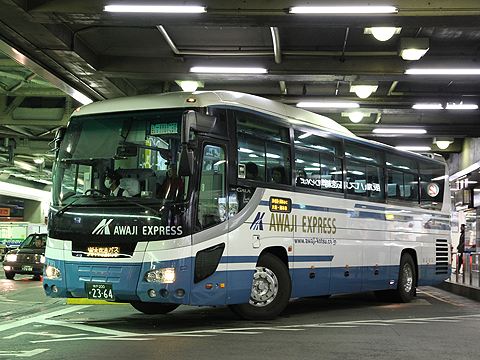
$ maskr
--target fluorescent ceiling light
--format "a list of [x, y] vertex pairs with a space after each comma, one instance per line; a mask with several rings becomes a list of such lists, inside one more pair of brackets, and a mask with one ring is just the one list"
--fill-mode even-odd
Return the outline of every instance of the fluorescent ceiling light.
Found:
[[396, 146], [395, 148], [399, 150], [414, 151], [431, 151], [431, 148], [428, 146]]
[[439, 69], [409, 69], [405, 70], [405, 74], [410, 75], [480, 75], [480, 68], [462, 69], [444, 68]]
[[357, 103], [349, 102], [300, 102], [296, 105], [297, 107], [308, 108], [358, 108], [361, 106]]
[[400, 27], [372, 27], [370, 28], [365, 28], [364, 30], [364, 34], [369, 34], [373, 35], [373, 37], [379, 41], [386, 41], [393, 37], [393, 35], [398, 34], [400, 34], [402, 28]]
[[419, 104], [414, 104], [412, 107], [412, 109], [424, 109], [435, 110], [439, 110], [443, 109], [443, 106], [440, 104], [435, 104], [421, 103], [417, 103]]
[[397, 13], [397, 8], [393, 6], [299, 6], [297, 7], [292, 7], [289, 9], [289, 13], [296, 14], [343, 14], [341, 15], [350, 14], [369, 14], [392, 13]]
[[46, 191], [27, 187], [4, 182], [0, 182], [0, 188], [2, 189], [1, 194], [4, 195], [23, 198], [40, 201], [48, 201], [51, 196], [49, 191]]
[[109, 12], [115, 12], [138, 13], [203, 13], [207, 11], [206, 7], [200, 6], [159, 6], [137, 5], [107, 5], [104, 7], [104, 11]]
[[225, 67], [192, 67], [191, 69], [190, 67], [190, 72], [199, 73], [227, 73], [232, 74], [230, 73], [243, 74], [263, 74], [268, 72], [268, 70], [263, 68], [245, 68]]
[[474, 104], [459, 104], [447, 103], [446, 108], [448, 110], [474, 110], [478, 109], [478, 105]]
[[428, 132], [424, 129], [412, 129], [392, 128], [375, 128], [377, 129], [373, 129], [373, 133], [384, 134], [425, 134]]

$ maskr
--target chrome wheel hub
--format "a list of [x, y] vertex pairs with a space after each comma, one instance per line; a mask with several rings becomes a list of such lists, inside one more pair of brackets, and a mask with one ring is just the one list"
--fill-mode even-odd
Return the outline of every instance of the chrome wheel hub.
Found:
[[402, 283], [401, 285], [406, 293], [408, 293], [412, 290], [413, 284], [413, 271], [410, 265], [407, 263], [408, 264], [404, 264], [402, 271], [403, 272], [402, 277]]
[[275, 298], [277, 294], [278, 290], [278, 280], [274, 273], [270, 269], [263, 267], [257, 267], [254, 275], [252, 287], [251, 298], [249, 302], [250, 304], [255, 306], [262, 307], [267, 305], [271, 303]]

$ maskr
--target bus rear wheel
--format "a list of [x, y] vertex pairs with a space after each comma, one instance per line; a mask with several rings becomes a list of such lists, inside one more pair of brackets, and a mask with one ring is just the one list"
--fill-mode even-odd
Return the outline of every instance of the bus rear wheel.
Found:
[[411, 255], [406, 253], [402, 256], [400, 264], [398, 284], [396, 292], [396, 300], [400, 302], [408, 303], [412, 300], [415, 294], [415, 278], [416, 280], [415, 265], [413, 259]]
[[270, 319], [275, 317], [281, 313], [285, 308], [290, 298], [291, 290], [291, 281], [288, 269], [284, 263], [279, 258], [272, 254], [267, 253], [259, 257], [253, 278], [252, 289], [249, 303], [230, 305], [230, 309], [236, 314], [245, 319], [253, 320], [260, 319]]
[[415, 265], [413, 259], [411, 255], [407, 253], [402, 255], [399, 270], [399, 275], [397, 285], [397, 289], [393, 290], [385, 290], [375, 291], [375, 295], [377, 299], [382, 302], [401, 302], [406, 303], [410, 302], [413, 298], [415, 294], [415, 288], [416, 270]]
[[145, 314], [151, 315], [166, 314], [176, 309], [179, 305], [180, 304], [170, 304], [143, 302], [138, 301], [136, 302], [131, 302], [131, 305], [137, 310]]
[[13, 280], [15, 276], [15, 273], [11, 271], [6, 272], [8, 271], [6, 271], [5, 274], [6, 278], [10, 280]]

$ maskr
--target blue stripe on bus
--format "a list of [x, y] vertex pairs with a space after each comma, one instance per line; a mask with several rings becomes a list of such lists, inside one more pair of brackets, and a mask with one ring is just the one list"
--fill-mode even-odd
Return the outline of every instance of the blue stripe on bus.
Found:
[[[289, 256], [289, 262], [309, 262], [313, 261], [324, 262], [329, 262], [333, 260], [334, 256], [332, 255], [304, 255], [300, 256]], [[233, 264], [234, 263], [256, 263], [258, 259], [258, 256], [222, 256], [220, 263], [226, 264], [227, 263]]]
[[[335, 213], [344, 214], [350, 214], [350, 218], [373, 218], [378, 220], [391, 221], [391, 220], [400, 221], [397, 219], [388, 219], [385, 217], [385, 213], [389, 213], [391, 210], [385, 207], [360, 204], [355, 204], [355, 209], [373, 210], [377, 212], [370, 212], [355, 210], [353, 211], [345, 209], [336, 208], [332, 208], [321, 206], [297, 204], [292, 204], [292, 209]], [[448, 215], [442, 215], [433, 213], [414, 211], [416, 210], [409, 210], [410, 214], [408, 213], [402, 214], [403, 217], [412, 217], [420, 214], [430, 216], [434, 219], [444, 219], [443, 223], [446, 221], [445, 225], [449, 225], [449, 221], [450, 219]], [[265, 206], [269, 206], [269, 201], [263, 200], [258, 205]]]
[[334, 256], [332, 255], [324, 255], [322, 256], [293, 256], [293, 261], [296, 262], [310, 262], [314, 261], [321, 262], [329, 262], [333, 260]]

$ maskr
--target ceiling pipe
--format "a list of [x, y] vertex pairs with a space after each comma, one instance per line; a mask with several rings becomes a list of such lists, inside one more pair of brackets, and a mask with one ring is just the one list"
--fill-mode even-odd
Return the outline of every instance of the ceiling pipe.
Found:
[[345, 52], [348, 38], [349, 34], [349, 28], [347, 27], [346, 29], [344, 41], [342, 50], [342, 54], [340, 60], [342, 62], [346, 61], [345, 60]]
[[280, 41], [279, 32], [277, 27], [270, 27], [271, 32], [272, 36], [274, 53], [275, 62], [279, 65], [282, 61], [282, 56], [281, 52]]
[[401, 93], [394, 93], [394, 89], [395, 89], [399, 81], [393, 81], [388, 91], [387, 96], [389, 96], [397, 94], [403, 94]]
[[[179, 50], [174, 43], [162, 25], [156, 25], [157, 28], [168, 44], [175, 55], [183, 56], [184, 55], [207, 56], [275, 56], [275, 51], [250, 51], [246, 50], [228, 51], [218, 51], [196, 50]], [[366, 52], [365, 51], [355, 52], [339, 51], [282, 51], [280, 55], [280, 45], [278, 41], [279, 50], [278, 53], [280, 56], [280, 63], [281, 61], [281, 55], [304, 56], [323, 56], [330, 57], [334, 56], [353, 57], [393, 56], [397, 57], [398, 55], [397, 51], [388, 51]], [[275, 57], [275, 61], [277, 62], [277, 57]]]

